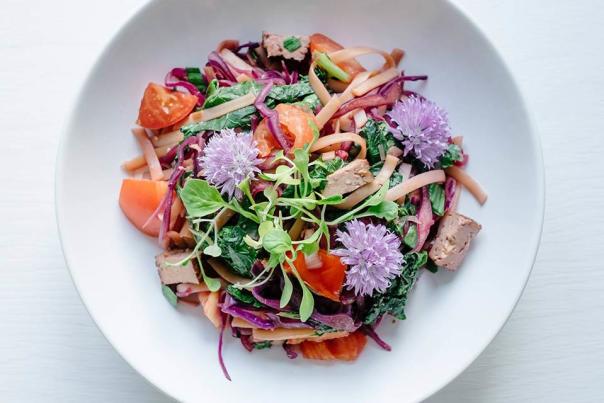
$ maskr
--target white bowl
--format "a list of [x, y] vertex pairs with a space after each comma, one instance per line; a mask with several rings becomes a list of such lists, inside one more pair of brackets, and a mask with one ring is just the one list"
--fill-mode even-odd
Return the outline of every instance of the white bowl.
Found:
[[[56, 204], [63, 249], [76, 286], [93, 319], [117, 351], [150, 382], [176, 399], [188, 401], [253, 402], [285, 401], [289, 402], [416, 401], [427, 397], [453, 379], [479, 355], [504, 324], [520, 296], [531, 269], [541, 233], [544, 199], [544, 182], [540, 146], [513, 78], [483, 34], [452, 5], [444, 1], [398, 0], [321, 2], [305, 1], [172, 0], [151, 2], [120, 31], [103, 52], [82, 90], [63, 141], [57, 164]], [[402, 65], [409, 74], [427, 74], [431, 77], [421, 91], [449, 111], [454, 134], [462, 134], [471, 159], [467, 170], [490, 192], [487, 204], [481, 208], [467, 193], [462, 197], [460, 210], [483, 224], [483, 229], [458, 273], [424, 273], [410, 299], [407, 320], [393, 325], [388, 320], [379, 332], [394, 348], [389, 354], [371, 343], [357, 361], [351, 364], [286, 359], [280, 348], [249, 354], [227, 333], [224, 356], [234, 382], [224, 379], [217, 362], [217, 331], [197, 312], [171, 308], [162, 295], [153, 260], [158, 248], [155, 241], [138, 233], [123, 216], [116, 202], [123, 173], [119, 164], [139, 152], [129, 131], [135, 119], [142, 93], [148, 81], [160, 81], [172, 66], [201, 65], [217, 43], [224, 38], [257, 39], [263, 29], [286, 33], [325, 32], [347, 45], [366, 45], [386, 49], [398, 46], [408, 51]]]

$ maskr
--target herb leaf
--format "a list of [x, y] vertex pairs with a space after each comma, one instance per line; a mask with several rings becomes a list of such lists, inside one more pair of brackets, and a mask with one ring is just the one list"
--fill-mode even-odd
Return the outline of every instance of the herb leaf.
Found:
[[203, 217], [216, 212], [222, 207], [226, 205], [217, 189], [210, 185], [207, 181], [199, 179], [191, 179], [186, 182], [184, 187], [179, 192], [181, 198], [185, 206], [188, 215], [196, 218]]
[[415, 248], [418, 239], [417, 226], [413, 224], [408, 227], [409, 228], [407, 232], [403, 238], [403, 242], [410, 248]]
[[293, 286], [291, 281], [287, 273], [281, 264], [281, 268], [283, 276], [284, 282], [284, 286], [280, 300], [280, 308], [284, 308], [289, 302], [291, 298], [293, 291]]
[[320, 191], [324, 189], [327, 183], [327, 176], [331, 174], [344, 166], [344, 161], [339, 158], [335, 158], [327, 161], [315, 161], [315, 164], [311, 168], [309, 173], [310, 177], [313, 182], [313, 187]]
[[392, 201], [386, 201], [386, 200], [374, 206], [370, 206], [367, 210], [367, 216], [372, 216], [385, 219], [387, 221], [391, 221], [398, 217], [398, 204]]
[[289, 234], [282, 229], [278, 228], [274, 228], [266, 233], [262, 240], [262, 245], [266, 251], [272, 254], [283, 254], [287, 251], [291, 250], [292, 246], [292, 242]]

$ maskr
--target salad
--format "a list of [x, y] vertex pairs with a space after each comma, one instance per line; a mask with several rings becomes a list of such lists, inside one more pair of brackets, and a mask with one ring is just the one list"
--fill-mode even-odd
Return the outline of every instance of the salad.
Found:
[[[327, 360], [355, 360], [363, 350], [369, 337], [388, 352], [391, 348], [375, 331], [386, 315], [403, 321], [408, 298], [422, 271], [457, 270], [481, 225], [456, 211], [460, 194], [464, 187], [483, 205], [487, 194], [464, 170], [468, 160], [461, 136], [452, 136], [446, 110], [417, 92], [429, 77], [422, 75], [408, 75], [398, 68], [405, 56], [401, 49], [386, 51], [365, 47], [344, 47], [325, 35], [280, 35], [264, 31], [260, 42], [222, 41], [201, 67], [173, 67], [162, 84], [149, 83], [142, 98], [136, 127], [132, 130], [142, 153], [122, 166], [130, 175], [122, 184], [118, 202], [125, 215], [139, 231], [157, 238], [163, 250], [155, 259], [164, 296], [171, 304], [197, 306], [219, 331], [218, 358], [226, 377], [230, 379], [222, 358], [223, 334], [228, 328], [248, 351], [280, 346], [288, 357]], [[380, 57], [380, 67], [371, 71], [359, 62], [367, 57]]]

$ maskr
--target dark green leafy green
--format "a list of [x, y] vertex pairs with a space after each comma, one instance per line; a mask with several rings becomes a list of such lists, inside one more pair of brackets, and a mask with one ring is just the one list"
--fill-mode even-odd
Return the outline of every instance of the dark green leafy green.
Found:
[[245, 229], [239, 226], [226, 226], [219, 231], [217, 243], [222, 252], [221, 256], [229, 265], [232, 270], [238, 274], [245, 277], [252, 277], [251, 270], [253, 264], [257, 256], [257, 250], [244, 243], [244, 237], [248, 235]]
[[445, 200], [445, 194], [444, 187], [440, 184], [433, 183], [428, 186], [429, 196], [430, 201], [432, 206], [432, 210], [435, 215], [441, 216], [444, 214]]
[[297, 102], [293, 103], [293, 105], [300, 107], [310, 112], [314, 112], [319, 106], [320, 105], [320, 101], [318, 97], [315, 93], [306, 96], [301, 100]]
[[290, 52], [294, 52], [302, 46], [301, 42], [297, 37], [291, 36], [290, 36], [283, 41], [283, 47]]
[[445, 152], [440, 158], [440, 168], [444, 169], [454, 165], [457, 162], [463, 161], [463, 155], [462, 151], [460, 147], [454, 144], [450, 144]]
[[393, 280], [391, 284], [385, 293], [376, 295], [370, 298], [369, 303], [370, 307], [362, 321], [366, 324], [372, 324], [380, 317], [386, 314], [389, 314], [398, 319], [403, 320], [406, 318], [404, 310], [407, 300], [409, 291], [411, 290], [417, 278], [420, 268], [427, 263], [427, 251], [417, 253], [413, 252], [405, 255], [405, 261], [404, 261], [401, 274]]
[[273, 108], [278, 104], [283, 103], [294, 103], [302, 100], [306, 97], [315, 94], [309, 83], [307, 76], [302, 76], [298, 82], [288, 85], [274, 86], [269, 93], [265, 102], [268, 107]]
[[327, 176], [331, 174], [344, 166], [344, 161], [339, 158], [335, 158], [327, 161], [323, 161], [312, 166], [309, 173], [311, 179], [313, 183], [313, 187], [319, 190], [319, 191], [324, 189], [327, 183]]
[[366, 139], [367, 151], [367, 159], [371, 164], [375, 164], [381, 161], [383, 156], [385, 156], [390, 147], [395, 146], [396, 142], [394, 137], [390, 132], [386, 123], [381, 121], [379, 122], [373, 119], [369, 119], [359, 134]]
[[430, 259], [428, 259], [425, 268], [432, 273], [436, 273], [438, 271], [439, 267]]
[[249, 305], [256, 308], [263, 308], [264, 306], [253, 296], [251, 292], [245, 289], [241, 289], [237, 288], [232, 285], [228, 285], [226, 289], [227, 293], [231, 295], [234, 299], [244, 304]]

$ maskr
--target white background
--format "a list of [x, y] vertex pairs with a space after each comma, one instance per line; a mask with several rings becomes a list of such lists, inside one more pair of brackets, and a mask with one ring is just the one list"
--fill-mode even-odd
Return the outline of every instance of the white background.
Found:
[[[595, 0], [508, 0], [504, 1], [458, 0], [454, 2], [476, 22], [500, 51], [518, 81], [532, 113], [543, 144], [547, 185], [545, 227], [537, 261], [525, 292], [509, 322], [485, 352], [462, 375], [435, 396], [429, 402], [592, 402], [604, 400], [604, 211], [604, 7], [604, 2]], [[62, 257], [55, 224], [53, 194], [55, 157], [60, 133], [80, 85], [105, 43], [145, 0], [76, 1], [60, 0], [0, 0], [0, 160], [2, 176], [0, 195], [0, 402], [69, 401], [107, 402], [120, 401], [165, 402], [170, 400], [140, 378], [112, 349], [89, 318], [73, 286]]]

